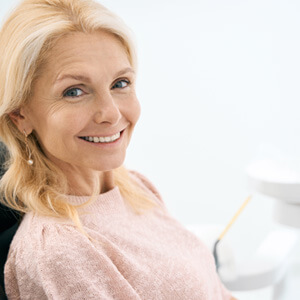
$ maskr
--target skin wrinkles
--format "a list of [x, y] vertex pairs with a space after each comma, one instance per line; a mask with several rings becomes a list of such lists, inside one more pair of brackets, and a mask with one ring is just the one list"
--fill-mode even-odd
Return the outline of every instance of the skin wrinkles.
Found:
[[[82, 75], [76, 75], [76, 73], [70, 72], [70, 74], [59, 74], [57, 78], [53, 83], [54, 84], [59, 83], [64, 80], [67, 79], [72, 79], [80, 81], [84, 81], [90, 83], [91, 81], [91, 79], [87, 76], [80, 74]], [[125, 69], [118, 72], [114, 77], [116, 77], [116, 78], [130, 72], [133, 73], [135, 73], [133, 69], [131, 68], [125, 68]]]
[[[10, 114], [12, 119], [21, 131], [25, 130], [28, 134], [32, 132], [38, 139], [45, 153], [67, 176], [70, 187], [70, 194], [90, 195], [93, 190], [95, 178], [99, 178], [102, 192], [110, 190], [113, 186], [112, 170], [122, 165], [126, 154], [126, 150], [131, 138], [132, 133], [140, 113], [140, 108], [135, 91], [135, 74], [130, 64], [126, 53], [120, 41], [110, 34], [103, 32], [98, 32], [93, 34], [75, 33], [63, 38], [56, 43], [50, 53], [38, 79], [36, 80], [32, 97], [27, 104], [21, 107], [18, 115]], [[120, 140], [114, 147], [104, 147], [90, 143], [79, 138], [85, 136], [107, 136], [125, 129]], [[66, 97], [63, 93], [72, 88], [79, 88], [84, 93], [77, 97]], [[132, 83], [122, 85], [114, 86], [119, 80], [126, 80]]]

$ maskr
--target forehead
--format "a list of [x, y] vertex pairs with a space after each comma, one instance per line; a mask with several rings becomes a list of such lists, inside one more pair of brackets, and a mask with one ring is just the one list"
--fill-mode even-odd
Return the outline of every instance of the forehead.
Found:
[[117, 37], [110, 33], [99, 31], [101, 32], [87, 33], [78, 32], [67, 35], [59, 39], [49, 51], [43, 67], [43, 71], [57, 77], [60, 73], [66, 69], [77, 69], [87, 65], [97, 68], [100, 66], [104, 68], [116, 68], [116, 69], [130, 66], [128, 55], [123, 44]]

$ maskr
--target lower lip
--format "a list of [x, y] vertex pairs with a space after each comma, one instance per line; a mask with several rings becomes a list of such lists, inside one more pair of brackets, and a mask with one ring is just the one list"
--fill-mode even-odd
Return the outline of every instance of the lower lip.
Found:
[[116, 146], [121, 143], [123, 136], [123, 134], [125, 130], [124, 130], [120, 133], [120, 137], [116, 140], [112, 142], [102, 142], [102, 143], [100, 142], [96, 143], [84, 140], [85, 139], [78, 138], [82, 141], [89, 144], [90, 145], [97, 147], [106, 148], [110, 148]]

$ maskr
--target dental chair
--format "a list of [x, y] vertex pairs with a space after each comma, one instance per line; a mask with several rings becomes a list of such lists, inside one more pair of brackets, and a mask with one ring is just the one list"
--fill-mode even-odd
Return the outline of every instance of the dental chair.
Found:
[[[7, 298], [5, 294], [4, 283], [4, 267], [9, 249], [10, 244], [17, 229], [19, 225], [20, 215], [16, 212], [0, 204], [0, 300], [6, 300]], [[4, 167], [3, 168], [7, 155], [7, 151], [4, 145], [0, 141], [0, 179], [5, 172]]]

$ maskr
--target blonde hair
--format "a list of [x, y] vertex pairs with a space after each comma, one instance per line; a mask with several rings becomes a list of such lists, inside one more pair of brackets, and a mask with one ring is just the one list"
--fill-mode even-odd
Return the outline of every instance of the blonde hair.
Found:
[[[27, 154], [24, 136], [11, 121], [9, 113], [16, 111], [30, 99], [33, 84], [51, 48], [57, 40], [73, 32], [80, 32], [89, 33], [101, 30], [112, 34], [121, 41], [127, 54], [132, 67], [136, 69], [137, 65], [135, 49], [130, 31], [121, 19], [100, 4], [90, 0], [26, 0], [20, 3], [5, 22], [0, 33], [0, 136], [8, 149], [10, 157], [7, 164], [8, 169], [0, 182], [0, 190], [5, 197], [0, 201], [10, 207], [23, 213], [30, 211], [45, 215], [52, 216], [66, 217], [70, 218], [82, 229], [78, 214], [77, 208], [67, 203], [66, 198], [68, 187], [67, 181], [64, 175], [43, 153], [33, 133], [28, 137], [28, 143], [34, 162], [32, 166], [27, 164]], [[139, 213], [156, 205], [145, 191], [129, 176], [128, 171], [123, 167], [114, 170], [114, 179], [123, 196], [131, 205], [135, 211]]]

